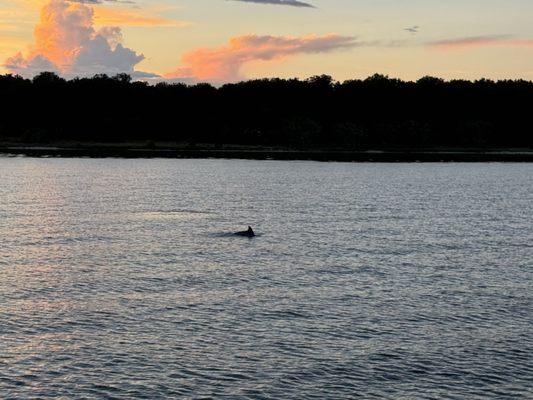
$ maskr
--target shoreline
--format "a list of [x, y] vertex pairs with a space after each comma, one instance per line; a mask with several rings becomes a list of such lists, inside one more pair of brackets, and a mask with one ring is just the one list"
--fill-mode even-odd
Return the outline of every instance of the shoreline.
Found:
[[379, 150], [357, 151], [317, 150], [249, 149], [213, 149], [205, 148], [193, 149], [171, 148], [145, 148], [118, 146], [57, 147], [53, 146], [0, 146], [0, 155], [9, 156], [70, 158], [166, 158], [189, 159], [214, 158], [223, 159], [272, 160], [295, 160], [354, 162], [533, 162], [533, 150], [525, 150], [503, 149], [490, 151], [474, 150], [441, 150], [437, 149], [413, 150]]

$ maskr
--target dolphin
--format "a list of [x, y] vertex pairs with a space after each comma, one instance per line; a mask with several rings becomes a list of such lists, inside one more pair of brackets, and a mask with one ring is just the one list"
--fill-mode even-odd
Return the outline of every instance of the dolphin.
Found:
[[236, 232], [235, 235], [247, 237], [251, 238], [256, 236], [253, 230], [250, 226], [247, 227], [249, 228], [245, 231]]

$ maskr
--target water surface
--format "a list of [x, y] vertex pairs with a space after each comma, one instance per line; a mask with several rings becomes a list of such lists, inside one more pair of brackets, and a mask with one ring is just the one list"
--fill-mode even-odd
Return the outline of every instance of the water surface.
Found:
[[[99, 399], [162, 398], [303, 399], [346, 398], [381, 399], [512, 399], [533, 397], [533, 272], [533, 164], [361, 164], [219, 160], [125, 160], [0, 158], [0, 397], [4, 399], [61, 398]], [[251, 240], [230, 234], [251, 224], [260, 236]]]

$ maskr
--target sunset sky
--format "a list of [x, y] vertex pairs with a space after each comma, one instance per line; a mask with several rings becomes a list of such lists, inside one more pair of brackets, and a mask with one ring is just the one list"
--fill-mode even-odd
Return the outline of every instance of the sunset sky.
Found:
[[271, 0], [71, 0], [0, 0], [0, 70], [30, 77], [42, 70], [53, 70], [67, 77], [124, 72], [130, 73], [138, 78], [194, 81], [226, 82], [259, 77], [304, 77], [325, 73], [337, 79], [362, 78], [377, 72], [405, 79], [415, 79], [427, 75], [450, 78], [516, 78], [533, 79], [533, 2], [529, 0]]

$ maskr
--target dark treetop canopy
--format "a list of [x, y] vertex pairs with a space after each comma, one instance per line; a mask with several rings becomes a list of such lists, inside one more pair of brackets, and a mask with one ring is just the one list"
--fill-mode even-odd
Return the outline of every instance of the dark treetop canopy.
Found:
[[407, 82], [378, 75], [362, 80], [353, 80], [337, 83], [328, 76], [319, 76], [304, 80], [266, 79], [229, 84], [216, 88], [208, 84], [187, 85], [162, 83], [155, 85], [132, 81], [128, 75], [104, 76], [67, 81], [51, 73], [43, 73], [31, 80], [10, 76], [0, 76], [0, 140], [5, 143], [50, 143], [62, 141], [87, 142], [111, 142], [160, 141], [195, 144], [205, 143], [284, 147], [298, 149], [340, 149], [351, 150], [385, 148], [473, 147], [478, 148], [533, 147], [533, 120], [531, 116], [533, 101], [533, 83], [526, 81], [445, 81], [428, 76], [416, 82]]

